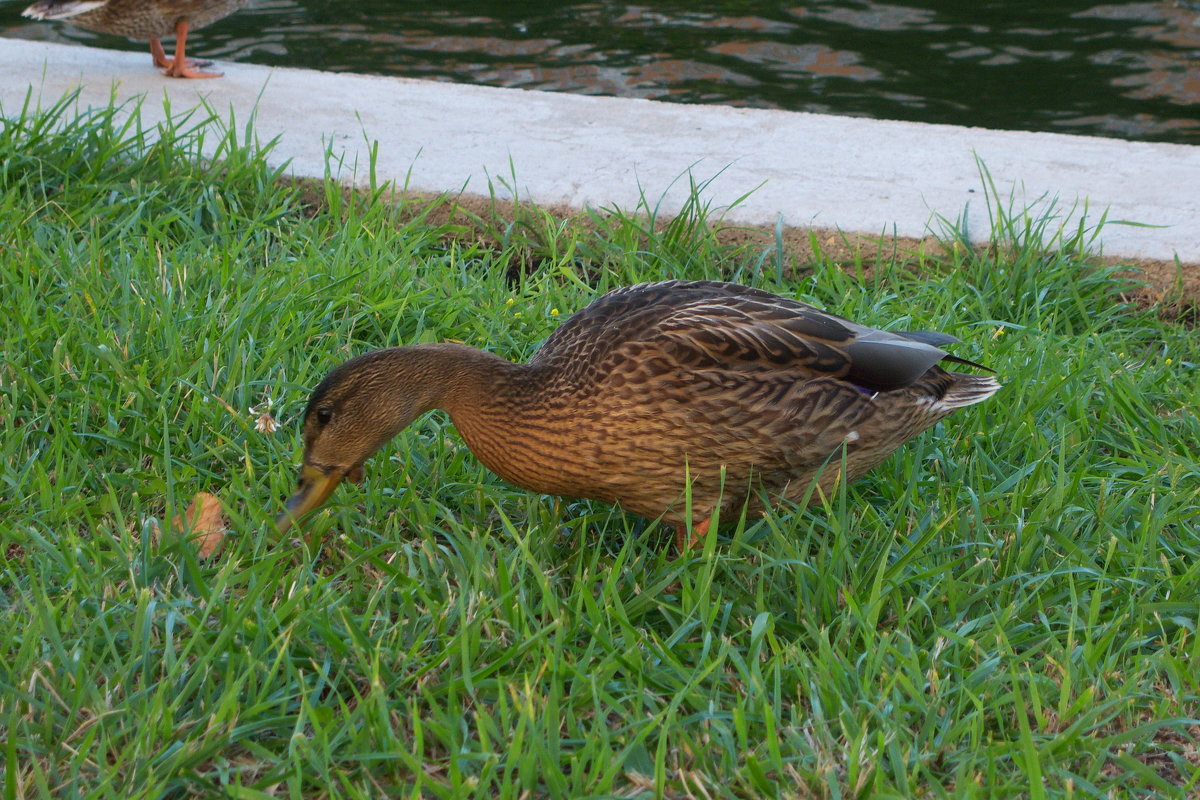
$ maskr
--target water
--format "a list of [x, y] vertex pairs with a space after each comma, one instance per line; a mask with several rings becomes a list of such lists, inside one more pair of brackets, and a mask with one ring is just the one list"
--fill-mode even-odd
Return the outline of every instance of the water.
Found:
[[[523, 88], [825, 113], [1200, 144], [1200, 0], [1119, 3], [1061, 2], [1050, 8], [1023, 0], [995, 0], [986, 4], [947, 0], [894, 4], [848, 0], [815, 3], [736, 0], [640, 3], [466, 0], [425, 3], [402, 0], [261, 0], [259, 5], [218, 22], [190, 38], [189, 53], [230, 60]], [[0, 35], [146, 50], [143, 44], [18, 17], [24, 1], [0, 4]]]

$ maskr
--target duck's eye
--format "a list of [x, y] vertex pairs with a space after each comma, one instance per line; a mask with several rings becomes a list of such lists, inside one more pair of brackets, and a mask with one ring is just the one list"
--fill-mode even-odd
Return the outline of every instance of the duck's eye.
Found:
[[333, 410], [328, 407], [322, 407], [317, 410], [317, 423], [323, 426], [329, 423], [333, 415]]

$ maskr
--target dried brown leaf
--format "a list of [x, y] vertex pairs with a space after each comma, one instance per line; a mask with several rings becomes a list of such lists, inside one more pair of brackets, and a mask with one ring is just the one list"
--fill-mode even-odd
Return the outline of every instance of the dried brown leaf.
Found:
[[198, 492], [194, 496], [185, 513], [187, 521], [186, 527], [178, 515], [172, 519], [172, 530], [178, 534], [187, 535], [197, 543], [200, 557], [207, 558], [215, 554], [222, 546], [228, 527], [219, 499], [215, 495], [205, 492]]

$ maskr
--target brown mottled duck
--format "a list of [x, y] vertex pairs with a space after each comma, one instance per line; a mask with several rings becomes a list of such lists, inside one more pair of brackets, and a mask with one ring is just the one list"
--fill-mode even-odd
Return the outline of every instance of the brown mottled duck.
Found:
[[911, 438], [959, 408], [985, 400], [1000, 388], [992, 377], [946, 371], [938, 365], [943, 359], [979, 367], [940, 348], [958, 339], [938, 332], [882, 332], [765, 291], [719, 281], [666, 281], [612, 290], [565, 321], [526, 364], [516, 364], [482, 350], [450, 343], [396, 347], [359, 355], [332, 370], [312, 393], [303, 420], [304, 456], [297, 489], [276, 521], [281, 530], [323, 503], [344, 478], [361, 479], [364, 461], [419, 416], [433, 409], [445, 410], [472, 452], [493, 472], [517, 486], [542, 494], [598, 499], [675, 526], [680, 553], [705, 533], [715, 512], [761, 511], [772, 500], [820, 499], [841, 479], [854, 481]]
[[[43, 20], [61, 20], [82, 28], [149, 42], [154, 64], [170, 77], [189, 78], [220, 78], [220, 73], [200, 72], [197, 68], [207, 63], [187, 59], [185, 55], [186, 38], [189, 31], [204, 27], [247, 5], [251, 0], [40, 0], [23, 11], [25, 17]], [[168, 60], [160, 39], [173, 35], [177, 38], [174, 58]]]

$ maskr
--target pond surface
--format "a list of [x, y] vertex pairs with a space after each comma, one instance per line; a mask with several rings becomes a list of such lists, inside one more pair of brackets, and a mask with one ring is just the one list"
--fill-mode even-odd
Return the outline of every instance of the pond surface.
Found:
[[[1200, 144], [1200, 0], [1110, 3], [1058, 2], [1052, 8], [1025, 0], [994, 0], [986, 4], [947, 0], [900, 4], [844, 0], [785, 3], [743, 0], [632, 3], [463, 0], [432, 3], [401, 0], [262, 0], [256, 5], [196, 33], [187, 52], [229, 60], [523, 88], [970, 125]], [[146, 51], [144, 44], [19, 17], [24, 1], [0, 3], [0, 35]]]

